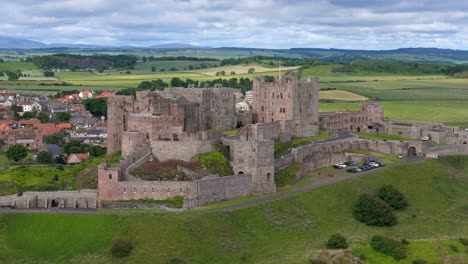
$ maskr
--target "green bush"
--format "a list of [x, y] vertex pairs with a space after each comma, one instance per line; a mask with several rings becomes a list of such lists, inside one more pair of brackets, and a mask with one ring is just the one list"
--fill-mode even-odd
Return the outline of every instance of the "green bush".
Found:
[[377, 235], [376, 235], [371, 238], [370, 246], [376, 251], [392, 257], [397, 260], [399, 260], [403, 259], [407, 257], [407, 254], [405, 246], [400, 242], [396, 240], [389, 238]]
[[210, 152], [197, 155], [196, 158], [200, 165], [207, 169], [212, 173], [216, 173], [220, 175], [220, 176], [224, 176], [231, 175], [232, 173], [231, 169], [230, 169], [228, 160], [226, 158], [221, 152], [215, 152], [217, 151], [213, 152]]
[[326, 247], [329, 249], [344, 249], [348, 247], [347, 241], [345, 237], [339, 234], [335, 234], [331, 236], [327, 242]]
[[37, 156], [37, 161], [40, 163], [44, 164], [48, 164], [52, 163], [52, 158], [53, 158], [52, 154], [46, 151], [41, 151]]
[[408, 204], [403, 194], [394, 186], [390, 184], [386, 184], [386, 185], [381, 186], [377, 192], [377, 196], [380, 197], [380, 198], [394, 209], [397, 210], [402, 210], [406, 208]]
[[449, 246], [452, 251], [456, 253], [460, 252], [459, 251], [458, 247], [455, 245], [452, 244]]
[[114, 257], [121, 258], [126, 257], [130, 255], [133, 248], [133, 245], [131, 241], [118, 239], [113, 241], [112, 244], [111, 252]]
[[374, 195], [365, 193], [360, 195], [358, 199], [354, 204], [352, 214], [355, 219], [368, 225], [381, 226], [394, 226], [397, 222], [396, 218], [391, 207], [387, 204]]
[[422, 259], [416, 259], [411, 263], [416, 264], [428, 264], [428, 262], [426, 260]]
[[459, 238], [459, 242], [465, 246], [468, 246], [468, 239], [464, 238]]
[[27, 155], [27, 148], [21, 145], [12, 145], [11, 148], [10, 146], [6, 152], [6, 155], [8, 159], [13, 159], [11, 160], [18, 161], [24, 159]]
[[409, 244], [409, 241], [405, 239], [402, 239], [401, 242], [402, 244], [407, 245]]

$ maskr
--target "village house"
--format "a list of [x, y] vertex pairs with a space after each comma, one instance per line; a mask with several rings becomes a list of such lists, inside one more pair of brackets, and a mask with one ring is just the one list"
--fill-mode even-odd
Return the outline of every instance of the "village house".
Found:
[[69, 155], [67, 159], [68, 164], [76, 164], [89, 160], [90, 156], [89, 153], [73, 153]]

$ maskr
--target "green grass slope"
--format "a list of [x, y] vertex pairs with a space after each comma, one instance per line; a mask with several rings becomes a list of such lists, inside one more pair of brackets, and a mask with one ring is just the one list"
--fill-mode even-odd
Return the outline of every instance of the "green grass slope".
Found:
[[[193, 263], [305, 263], [316, 254], [330, 235], [337, 232], [347, 236], [353, 245], [368, 242], [373, 234], [387, 235], [399, 239], [432, 239], [437, 238], [454, 239], [468, 234], [468, 157], [455, 156], [437, 160], [429, 160], [423, 163], [400, 166], [284, 199], [231, 212], [190, 212], [178, 214], [162, 213], [149, 213], [118, 215], [0, 215], [0, 258], [7, 263], [25, 262], [35, 263], [47, 260], [56, 263], [167, 263], [175, 258], [186, 259]], [[369, 227], [354, 220], [351, 215], [351, 205], [360, 193], [374, 190], [387, 182], [396, 186], [408, 197], [409, 208], [397, 214], [399, 225], [392, 227]], [[113, 259], [110, 255], [111, 240], [116, 238], [131, 239], [135, 247], [130, 257], [122, 260]], [[429, 256], [431, 263], [440, 261], [437, 257]]]

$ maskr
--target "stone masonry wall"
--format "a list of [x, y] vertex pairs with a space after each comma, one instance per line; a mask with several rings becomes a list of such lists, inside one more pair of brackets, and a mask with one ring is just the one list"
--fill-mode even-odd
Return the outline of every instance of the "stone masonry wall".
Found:
[[22, 196], [13, 195], [7, 196], [0, 196], [0, 207], [29, 208], [49, 208], [53, 207], [62, 208], [97, 208], [97, 190], [81, 190], [79, 191], [67, 191], [45, 192], [24, 192]]
[[441, 156], [456, 155], [464, 155], [468, 154], [468, 145], [464, 144], [460, 145], [456, 145], [439, 147], [434, 147], [427, 149], [426, 153], [426, 157], [431, 158], [437, 158]]

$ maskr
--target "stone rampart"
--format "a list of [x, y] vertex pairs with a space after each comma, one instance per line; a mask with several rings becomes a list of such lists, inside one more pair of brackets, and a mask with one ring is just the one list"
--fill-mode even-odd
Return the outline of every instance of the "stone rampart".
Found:
[[52, 207], [61, 208], [97, 208], [97, 190], [80, 190], [78, 191], [67, 191], [45, 192], [24, 192], [22, 196], [14, 195], [0, 197], [0, 207], [27, 208], [54, 208]]
[[437, 158], [442, 156], [457, 155], [467, 155], [468, 153], [468, 146], [467, 144], [464, 144], [460, 145], [455, 145], [439, 147], [433, 147], [426, 150], [426, 157], [431, 158]]

